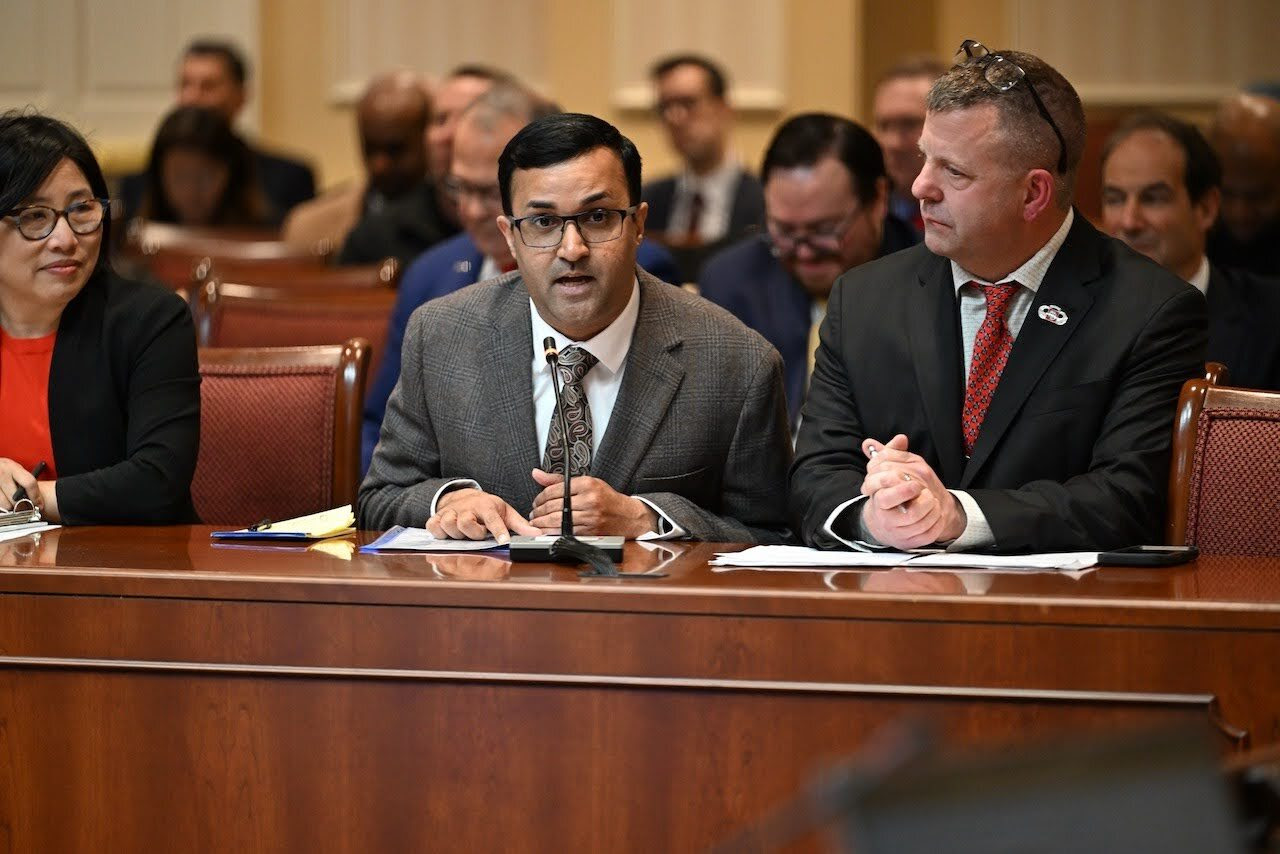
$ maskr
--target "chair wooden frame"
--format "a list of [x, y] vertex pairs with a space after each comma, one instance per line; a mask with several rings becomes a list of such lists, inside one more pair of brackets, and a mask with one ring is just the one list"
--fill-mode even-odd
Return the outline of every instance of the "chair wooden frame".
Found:
[[[1201, 413], [1206, 410], [1229, 409], [1235, 408], [1280, 411], [1280, 394], [1270, 392], [1217, 385], [1208, 378], [1195, 378], [1184, 383], [1179, 399], [1175, 417], [1170, 470], [1166, 532], [1166, 544], [1183, 545], [1187, 541], [1191, 494]], [[1220, 373], [1212, 375], [1213, 379], [1227, 376], [1224, 367]]]
[[223, 282], [262, 287], [313, 289], [359, 288], [376, 289], [396, 289], [401, 271], [398, 260], [390, 257], [377, 264], [363, 265], [332, 266], [315, 260], [272, 261], [265, 263], [255, 260], [205, 256], [196, 262], [192, 270], [193, 283], [200, 285], [215, 278]]
[[367, 340], [356, 337], [338, 345], [325, 345], [271, 348], [203, 348], [199, 350], [199, 362], [202, 369], [207, 366], [235, 366], [253, 368], [323, 367], [336, 366], [332, 440], [333, 468], [330, 486], [334, 504], [355, 503], [360, 477], [360, 450], [363, 400], [367, 383], [370, 355]]

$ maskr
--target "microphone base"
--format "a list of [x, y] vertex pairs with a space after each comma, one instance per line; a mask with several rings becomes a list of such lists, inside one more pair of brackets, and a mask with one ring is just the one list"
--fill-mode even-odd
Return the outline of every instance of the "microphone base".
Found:
[[[561, 539], [559, 535], [545, 535], [536, 537], [524, 536], [512, 536], [510, 542], [510, 557], [513, 562], [532, 562], [581, 563], [581, 560], [560, 554], [552, 555], [552, 546]], [[624, 537], [618, 536], [584, 536], [576, 538], [586, 544], [594, 546], [604, 552], [611, 560], [622, 561]]]

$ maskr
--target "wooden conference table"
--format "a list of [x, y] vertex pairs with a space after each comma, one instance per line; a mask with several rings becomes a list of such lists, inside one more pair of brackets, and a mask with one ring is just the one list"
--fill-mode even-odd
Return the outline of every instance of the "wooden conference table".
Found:
[[1191, 719], [1213, 727], [1224, 750], [1280, 742], [1280, 559], [1216, 557], [1175, 569], [1100, 569], [1077, 579], [1056, 575], [960, 576], [903, 572], [715, 572], [706, 562], [721, 545], [628, 545], [624, 569], [664, 569], [669, 577], [635, 581], [580, 580], [571, 568], [509, 562], [489, 555], [361, 555], [350, 550], [213, 547], [206, 528], [62, 529], [0, 547], [0, 851], [690, 851], [716, 843], [792, 796], [817, 769], [853, 751], [883, 722], [916, 713], [935, 718], [949, 743], [982, 744]]

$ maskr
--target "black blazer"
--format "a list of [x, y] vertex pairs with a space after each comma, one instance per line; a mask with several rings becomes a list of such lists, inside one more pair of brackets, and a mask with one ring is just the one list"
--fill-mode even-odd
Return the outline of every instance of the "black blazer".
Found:
[[[856, 268], [837, 280], [821, 331], [821, 343], [802, 418], [791, 476], [791, 504], [806, 543], [831, 548], [840, 544], [821, 529], [839, 504], [858, 496], [867, 463], [859, 447], [866, 436], [886, 441], [899, 432], [934, 469], [946, 487], [967, 490], [984, 512], [1000, 551], [1096, 550], [1162, 541], [1173, 416], [1182, 382], [1203, 372], [1207, 326], [1205, 301], [1197, 290], [1116, 240], [1103, 236], [1077, 211], [1071, 232], [1051, 264], [1014, 345], [970, 460], [963, 455], [961, 428], [964, 384], [958, 309], [949, 262], [921, 245]], [[1061, 327], [1038, 317], [1039, 306], [1057, 305], [1068, 318]], [[851, 512], [836, 520], [852, 532]]]
[[1226, 364], [1229, 370], [1228, 385], [1280, 392], [1280, 335], [1276, 335], [1276, 325], [1280, 315], [1280, 279], [1259, 276], [1245, 271], [1225, 269], [1211, 264], [1207, 295], [1209, 314], [1208, 359]]
[[59, 510], [66, 524], [157, 524], [198, 522], [189, 492], [198, 453], [200, 417], [200, 382], [193, 325], [188, 307], [179, 296], [161, 287], [128, 281], [111, 274], [98, 273], [65, 308], [58, 327], [49, 377], [49, 419], [57, 475], [56, 488]]

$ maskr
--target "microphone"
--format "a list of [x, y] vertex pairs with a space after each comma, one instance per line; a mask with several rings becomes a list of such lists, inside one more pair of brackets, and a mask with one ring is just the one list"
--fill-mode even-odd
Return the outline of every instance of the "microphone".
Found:
[[510, 556], [513, 561], [548, 561], [562, 563], [587, 563], [592, 569], [579, 574], [583, 577], [626, 577], [615, 566], [614, 559], [621, 560], [624, 537], [591, 537], [589, 543], [573, 534], [569, 434], [559, 379], [559, 353], [552, 336], [543, 339], [544, 355], [551, 369], [556, 412], [560, 424], [564, 466], [564, 486], [560, 537], [553, 540], [547, 537], [512, 537], [510, 544]]

